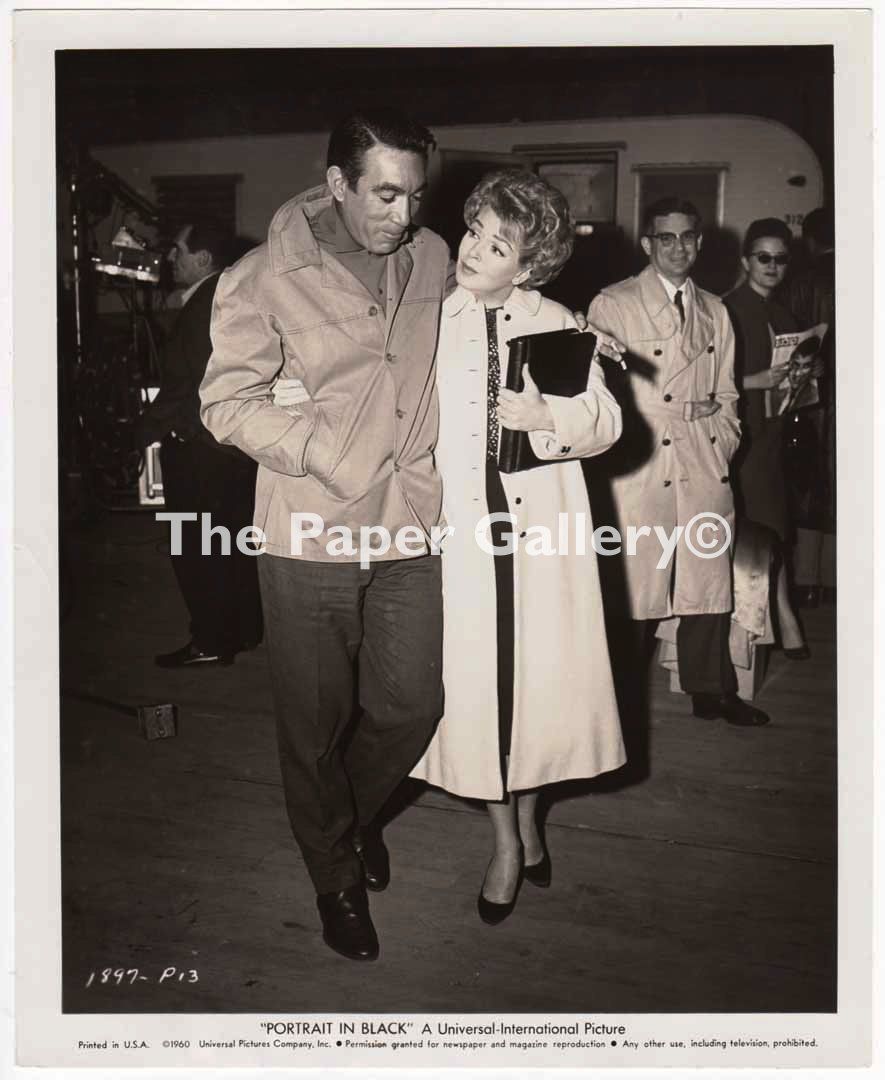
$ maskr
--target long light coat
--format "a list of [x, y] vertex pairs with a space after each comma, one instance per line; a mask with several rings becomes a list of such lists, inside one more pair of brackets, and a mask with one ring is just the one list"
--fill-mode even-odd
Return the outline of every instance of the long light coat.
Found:
[[[650, 265], [639, 275], [604, 289], [592, 302], [587, 318], [593, 325], [612, 334], [628, 347], [629, 388], [633, 402], [621, 401], [625, 414], [625, 438], [612, 459], [612, 495], [622, 540], [626, 541], [628, 528], [649, 527], [651, 534], [638, 537], [634, 552], [622, 558], [631, 616], [637, 620], [730, 611], [733, 605], [730, 549], [713, 558], [694, 555], [681, 535], [673, 558], [661, 568], [662, 545], [654, 530], [657, 525], [669, 535], [677, 525], [687, 527], [696, 515], [705, 515], [719, 531], [691, 529], [694, 546], [704, 553], [704, 543], [725, 542], [726, 527], [708, 516], [719, 515], [734, 533], [734, 508], [728, 466], [740, 439], [734, 372], [734, 338], [727, 311], [719, 298], [693, 285], [684, 328], [655, 270]], [[721, 407], [713, 416], [689, 418], [697, 404], [715, 400]]]
[[[518, 547], [514, 560], [515, 616], [515, 687], [507, 790], [531, 789], [555, 781], [592, 776], [621, 766], [625, 760], [604, 627], [602, 602], [586, 487], [578, 458], [602, 453], [618, 439], [621, 429], [620, 411], [594, 362], [587, 392], [575, 398], [547, 397], [555, 422], [555, 432], [531, 434], [534, 453], [554, 464], [502, 477]], [[485, 492], [485, 463], [487, 424], [487, 338], [484, 307], [460, 287], [443, 304], [438, 362], [441, 422], [437, 456], [443, 480], [444, 515], [453, 532], [443, 544], [445, 714], [430, 745], [412, 775], [463, 796], [495, 801], [503, 796], [497, 717], [496, 597], [493, 558], [478, 545], [474, 528], [488, 513]], [[572, 314], [536, 292], [516, 289], [496, 315], [503, 370], [509, 337], [574, 326]], [[549, 530], [555, 550], [562, 552], [560, 515], [568, 515], [568, 554], [530, 554], [540, 525]], [[586, 554], [574, 553], [583, 527]]]

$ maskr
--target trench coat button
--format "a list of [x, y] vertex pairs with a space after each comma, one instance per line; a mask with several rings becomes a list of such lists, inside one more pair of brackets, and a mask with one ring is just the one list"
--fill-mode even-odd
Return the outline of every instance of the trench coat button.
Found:
[[396, 415], [398, 419], [403, 419], [406, 415], [404, 411], [400, 408], [396, 409]]
[[724, 484], [729, 482], [729, 478], [728, 476], [724, 476], [720, 478], [720, 482]]
[[507, 312], [504, 316], [504, 320], [506, 321], [510, 321], [511, 319], [511, 315]]
[[672, 484], [670, 480], [666, 480], [662, 483], [664, 487], [668, 487]]
[[394, 472], [398, 472], [397, 473], [401, 471], [401, 467], [397, 464], [394, 464], [393, 469], [394, 467]]
[[385, 360], [389, 363], [395, 363], [397, 359], [395, 355], [391, 353], [386, 353]]
[[518, 505], [519, 505], [523, 502], [522, 501], [521, 497], [516, 497], [514, 502]]
[[368, 312], [369, 316], [373, 316], [377, 315], [378, 311], [377, 307], [373, 305], [369, 308]]
[[714, 352], [714, 347], [715, 346], [711, 345], [707, 347], [707, 352], [711, 354]]
[[711, 444], [715, 444], [716, 442], [716, 436], [714, 435], [710, 437]]
[[667, 446], [671, 445], [671, 440], [668, 438], [664, 438], [662, 441], [662, 445]]
[[560, 450], [561, 453], [566, 454], [570, 453], [571, 451], [571, 446], [562, 446]]
[[672, 401], [672, 395], [668, 393], [664, 395], [663, 400], [668, 403]]
[[655, 349], [654, 351], [654, 355], [657, 356], [661, 356], [662, 354], [662, 350], [660, 349]]
[[526, 535], [526, 531], [523, 531], [519, 533], [520, 538], [525, 538], [527, 534]]

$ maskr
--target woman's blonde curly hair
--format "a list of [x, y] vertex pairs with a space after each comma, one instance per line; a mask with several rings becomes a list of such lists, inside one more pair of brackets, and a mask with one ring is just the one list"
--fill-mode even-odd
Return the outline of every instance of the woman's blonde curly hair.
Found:
[[568, 203], [562, 193], [534, 173], [524, 169], [513, 168], [494, 172], [484, 176], [468, 197], [464, 209], [464, 220], [468, 227], [487, 206], [501, 219], [503, 235], [520, 249], [520, 265], [530, 271], [528, 278], [518, 286], [523, 289], [536, 288], [554, 279], [570, 257], [573, 251], [575, 231]]

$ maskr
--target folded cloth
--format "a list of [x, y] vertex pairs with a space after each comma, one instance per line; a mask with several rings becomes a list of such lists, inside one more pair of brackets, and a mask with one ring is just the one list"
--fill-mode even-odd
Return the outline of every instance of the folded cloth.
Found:
[[[732, 614], [729, 638], [730, 656], [736, 668], [750, 669], [753, 665], [755, 646], [775, 643], [769, 600], [770, 592], [771, 536], [768, 529], [747, 521], [741, 521], [736, 534], [733, 568], [734, 610]], [[659, 663], [678, 677], [676, 642], [679, 616], [659, 621], [656, 636], [661, 642], [659, 653]], [[678, 684], [672, 685], [672, 689], [679, 689]]]

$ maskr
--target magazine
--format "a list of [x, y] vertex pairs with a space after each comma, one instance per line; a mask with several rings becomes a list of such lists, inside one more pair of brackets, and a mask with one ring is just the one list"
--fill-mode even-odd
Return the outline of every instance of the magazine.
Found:
[[828, 325], [823, 323], [802, 332], [772, 335], [773, 343], [771, 362], [772, 367], [788, 363], [790, 368], [780, 385], [766, 392], [766, 415], [770, 417], [783, 415], [787, 412], [818, 403], [819, 399], [817, 379], [811, 373], [812, 365], [820, 350]]

